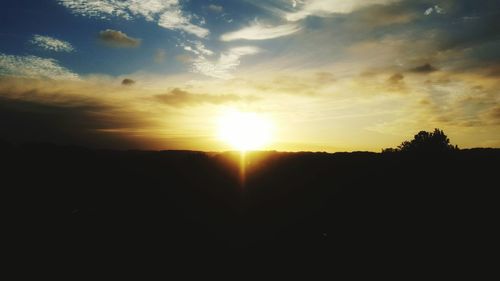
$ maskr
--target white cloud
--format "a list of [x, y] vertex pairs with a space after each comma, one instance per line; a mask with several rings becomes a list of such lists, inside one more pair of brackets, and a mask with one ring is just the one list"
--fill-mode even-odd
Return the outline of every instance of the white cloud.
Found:
[[205, 75], [211, 77], [222, 79], [229, 79], [233, 77], [230, 72], [240, 65], [241, 61], [240, 62], [241, 57], [258, 53], [260, 49], [256, 47], [249, 46], [245, 46], [232, 48], [225, 52], [222, 52], [217, 59], [212, 59], [214, 52], [207, 48], [201, 41], [195, 40], [187, 40], [184, 42], [180, 42], [177, 46], [181, 47], [186, 51], [195, 55], [194, 59], [189, 61], [191, 64], [191, 72]]
[[292, 7], [295, 8], [299, 5], [303, 5], [304, 4], [304, 0], [291, 0], [292, 4]]
[[[309, 16], [327, 16], [336, 13], [349, 13], [361, 8], [376, 4], [389, 4], [394, 2], [398, 2], [400, 0], [348, 0], [350, 1], [342, 0], [310, 0], [299, 3], [302, 4], [301, 8], [294, 12], [286, 13], [285, 17], [289, 21], [298, 21], [303, 19]], [[297, 3], [293, 6], [296, 7]]]
[[445, 14], [445, 13], [444, 9], [437, 5], [433, 6], [435, 7], [431, 7], [427, 9], [424, 13], [427, 17], [428, 16], [430, 15], [434, 12], [438, 14]]
[[163, 12], [158, 21], [158, 25], [167, 29], [178, 30], [193, 34], [199, 37], [203, 38], [209, 35], [209, 30], [205, 28], [195, 25], [189, 22], [191, 18], [184, 16], [181, 10], [177, 8], [178, 9], [173, 9]]
[[0, 53], [0, 76], [9, 76], [32, 77], [40, 77], [58, 80], [75, 80], [79, 79], [79, 76], [68, 69], [60, 65], [57, 60], [38, 57], [36, 56], [20, 56], [8, 55]]
[[437, 5], [436, 6], [435, 4], [434, 9], [436, 12], [436, 13], [440, 14], [444, 14], [445, 13], [443, 8], [442, 8]]
[[193, 41], [189, 40], [186, 40], [186, 42], [181, 42], [178, 46], [182, 47], [184, 50], [192, 53], [198, 56], [203, 56], [207, 55], [210, 56], [214, 54], [214, 52], [207, 48], [202, 42], [197, 40]]
[[113, 16], [121, 17], [127, 19], [131, 19], [130, 13], [126, 10], [127, 2], [112, 0], [95, 1], [91, 0], [57, 0], [60, 4], [70, 9], [73, 13], [78, 14], [84, 16], [101, 18], [102, 19], [108, 19]]
[[32, 44], [42, 48], [46, 50], [58, 52], [70, 52], [74, 51], [74, 47], [68, 42], [57, 39], [52, 37], [39, 35], [34, 35], [30, 42]]
[[129, 4], [127, 7], [131, 12], [132, 14], [137, 15], [143, 16], [146, 20], [150, 21], [154, 21], [158, 14], [160, 14], [166, 10], [175, 9], [179, 8], [179, 1], [175, 0], [128, 0]]
[[257, 54], [261, 50], [259, 48], [250, 46], [243, 46], [234, 48], [222, 53], [217, 61], [213, 62], [209, 60], [204, 56], [199, 56], [193, 63], [192, 68], [192, 72], [203, 74], [211, 77], [223, 79], [229, 79], [233, 77], [230, 72], [240, 65], [241, 61], [240, 62], [241, 57], [249, 55]]
[[230, 41], [242, 39], [249, 40], [262, 40], [276, 38], [289, 35], [298, 31], [302, 28], [295, 24], [287, 24], [276, 26], [267, 26], [256, 22], [251, 25], [242, 29], [232, 32], [224, 34], [220, 37], [222, 41]]
[[136, 17], [141, 17], [148, 21], [156, 22], [158, 25], [167, 29], [183, 31], [201, 37], [207, 37], [210, 30], [191, 23], [192, 16], [183, 12], [179, 0], [99, 0], [57, 0], [60, 4], [66, 7], [76, 14], [89, 17], [96, 17], [102, 19], [109, 19], [112, 17], [117, 17], [128, 20], [132, 20]]

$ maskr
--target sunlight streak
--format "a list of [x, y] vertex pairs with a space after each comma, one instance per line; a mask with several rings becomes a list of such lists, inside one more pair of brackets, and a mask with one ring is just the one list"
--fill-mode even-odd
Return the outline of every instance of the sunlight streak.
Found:
[[244, 151], [240, 151], [240, 158], [239, 169], [239, 173], [240, 185], [241, 189], [243, 189], [245, 188], [246, 180], [246, 165], [246, 152]]

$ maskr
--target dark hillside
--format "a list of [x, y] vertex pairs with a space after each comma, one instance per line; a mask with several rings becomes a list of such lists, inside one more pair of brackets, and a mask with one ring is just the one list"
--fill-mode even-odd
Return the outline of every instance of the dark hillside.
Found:
[[22, 247], [64, 252], [69, 255], [83, 255], [109, 251], [114, 254], [139, 253], [168, 255], [208, 255], [212, 253], [318, 253], [341, 256], [348, 253], [395, 253], [414, 257], [431, 252], [453, 255], [488, 246], [495, 216], [500, 160], [500, 149], [457, 150], [447, 154], [422, 156], [400, 153], [301, 153], [253, 152], [246, 156], [246, 182], [240, 183], [238, 164], [241, 158], [238, 153], [209, 154], [190, 151], [109, 151], [41, 144], [12, 145], [4, 143], [1, 150], [2, 197], [9, 222], [15, 225], [15, 242]]

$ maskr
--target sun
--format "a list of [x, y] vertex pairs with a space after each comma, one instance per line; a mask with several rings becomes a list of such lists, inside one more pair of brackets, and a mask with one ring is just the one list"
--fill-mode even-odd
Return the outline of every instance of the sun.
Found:
[[264, 117], [252, 112], [229, 111], [220, 116], [218, 122], [218, 135], [219, 139], [228, 144], [234, 149], [242, 151], [245, 151], [261, 149], [271, 142], [272, 132], [272, 122]]

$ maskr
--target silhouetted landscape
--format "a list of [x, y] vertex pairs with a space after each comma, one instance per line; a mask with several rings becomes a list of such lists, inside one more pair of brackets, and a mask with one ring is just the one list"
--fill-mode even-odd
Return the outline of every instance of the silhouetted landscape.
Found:
[[449, 146], [449, 150], [430, 153], [411, 153], [396, 149], [386, 150], [382, 153], [361, 152], [343, 153], [324, 153], [248, 152], [245, 157], [246, 169], [244, 183], [240, 176], [239, 164], [241, 155], [237, 152], [209, 153], [190, 151], [116, 151], [38, 143], [13, 144], [3, 141], [0, 150], [3, 198], [7, 203], [8, 218], [16, 225], [15, 229], [23, 247], [80, 256], [109, 252], [117, 256], [128, 253], [159, 254], [163, 256], [209, 256], [213, 253], [261, 254], [266, 253], [314, 253], [340, 257], [373, 253], [432, 259], [438, 256], [457, 257], [487, 246], [494, 225], [500, 149], [460, 149]]
[[[13, 272], [4, 279], [36, 280], [41, 279], [114, 279], [123, 274], [129, 279], [149, 281], [148, 273], [158, 271], [168, 279], [220, 280], [223, 274], [233, 280], [247, 279], [280, 281], [289, 279], [311, 281], [343, 278], [340, 271], [346, 271], [348, 279], [363, 280], [380, 279], [442, 279], [489, 280], [496, 267], [500, 153], [500, 0], [491, 0], [99, 0], [20, 0], [0, 2], [0, 188], [4, 218], [1, 222], [5, 268]], [[128, 273], [141, 268], [137, 276]], [[107, 276], [94, 269], [111, 272]]]

